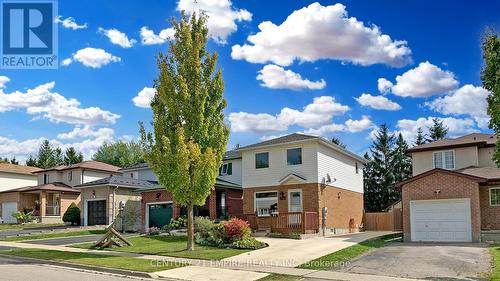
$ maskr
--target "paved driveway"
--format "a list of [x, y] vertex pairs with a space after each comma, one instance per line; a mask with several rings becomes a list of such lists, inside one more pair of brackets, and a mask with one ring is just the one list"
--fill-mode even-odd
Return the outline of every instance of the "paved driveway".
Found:
[[490, 267], [490, 257], [486, 245], [475, 243], [452, 244], [424, 243], [393, 243], [385, 247], [380, 248], [354, 260], [347, 267], [341, 270], [345, 272], [414, 278], [424, 278], [432, 280], [469, 280], [477, 278], [479, 273], [488, 272]]

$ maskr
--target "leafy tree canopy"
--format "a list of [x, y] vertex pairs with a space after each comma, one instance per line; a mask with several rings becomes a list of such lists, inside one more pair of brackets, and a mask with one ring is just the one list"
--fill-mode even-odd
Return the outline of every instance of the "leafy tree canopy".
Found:
[[120, 167], [126, 167], [145, 162], [143, 149], [139, 143], [132, 140], [130, 141], [124, 141], [120, 140], [115, 142], [108, 142], [103, 144], [92, 157], [93, 160], [102, 162], [106, 163]]

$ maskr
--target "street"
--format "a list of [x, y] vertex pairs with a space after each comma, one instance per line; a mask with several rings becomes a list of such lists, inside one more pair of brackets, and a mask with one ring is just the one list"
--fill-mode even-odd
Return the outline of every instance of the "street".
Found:
[[43, 264], [39, 264], [20, 260], [3, 257], [0, 257], [0, 281], [7, 281], [65, 281], [70, 280], [87, 281], [119, 281], [142, 280], [153, 280], [151, 279], [144, 279], [128, 277], [123, 277], [115, 275], [86, 271], [85, 272], [63, 267]]

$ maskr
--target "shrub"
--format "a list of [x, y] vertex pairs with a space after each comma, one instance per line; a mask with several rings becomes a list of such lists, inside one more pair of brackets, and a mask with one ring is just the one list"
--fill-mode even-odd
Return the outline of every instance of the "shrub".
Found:
[[79, 225], [80, 223], [80, 210], [78, 206], [74, 203], [71, 203], [71, 204], [68, 208], [64, 214], [62, 219], [63, 221], [64, 222], [71, 223], [71, 225]]
[[177, 218], [172, 218], [169, 223], [169, 224], [163, 226], [162, 229], [165, 232], [169, 233], [173, 230], [185, 228], [187, 227], [187, 217], [185, 216], [181, 216]]
[[245, 221], [237, 218], [234, 218], [227, 221], [224, 221], [223, 223], [227, 237], [231, 242], [243, 239], [244, 237], [252, 235], [251, 234], [251, 229], [248, 223], [248, 222]]
[[252, 236], [251, 235], [247, 235], [242, 238], [242, 239], [234, 241], [230, 246], [230, 247], [240, 249], [251, 249], [253, 250], [263, 248], [267, 246], [264, 242], [259, 241]]
[[195, 232], [200, 234], [200, 235], [204, 237], [208, 235], [209, 231], [211, 231], [214, 227], [215, 225], [213, 221], [206, 217], [195, 217], [194, 220], [194, 224]]
[[30, 212], [25, 212], [27, 213], [20, 212], [16, 212], [12, 213], [12, 216], [16, 219], [18, 223], [29, 223], [35, 220], [34, 212], [32, 211]]
[[211, 230], [210, 230], [204, 235], [200, 234], [202, 233], [197, 233], [195, 238], [195, 242], [198, 244], [206, 246], [221, 247], [227, 247], [226, 238], [225, 228], [222, 222], [217, 224], [214, 224], [214, 225]]

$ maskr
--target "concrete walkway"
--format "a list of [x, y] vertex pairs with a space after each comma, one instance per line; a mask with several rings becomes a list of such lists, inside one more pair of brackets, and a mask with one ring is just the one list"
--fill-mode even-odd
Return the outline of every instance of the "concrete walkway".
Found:
[[[14, 242], [0, 241], [0, 247], [23, 248], [54, 250], [70, 252], [90, 253], [141, 258], [162, 262], [185, 263], [190, 264], [191, 266], [170, 270], [155, 272], [154, 275], [165, 278], [188, 280], [233, 280], [252, 281], [265, 276], [269, 273], [285, 274], [299, 276], [306, 278], [333, 280], [372, 281], [415, 281], [411, 279], [339, 272], [329, 271], [322, 271], [294, 268], [294, 264], [298, 265], [327, 254], [350, 246], [365, 240], [388, 234], [388, 232], [367, 232], [348, 236], [325, 238], [315, 238], [300, 240], [269, 238], [258, 238], [269, 243], [270, 247], [239, 255], [219, 261], [211, 261], [131, 253], [111, 251], [93, 250], [51, 245], [45, 245]], [[211, 279], [207, 279], [209, 275]]]

